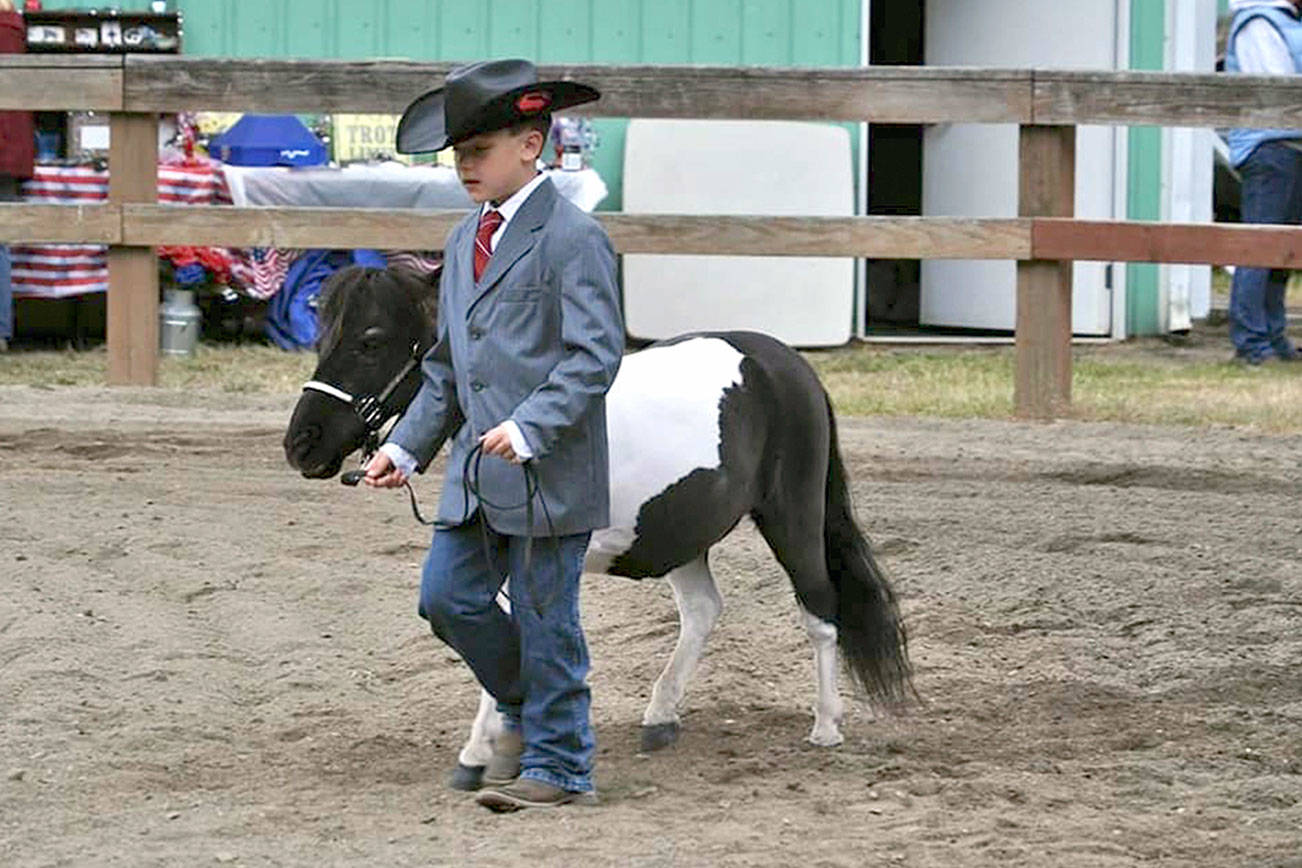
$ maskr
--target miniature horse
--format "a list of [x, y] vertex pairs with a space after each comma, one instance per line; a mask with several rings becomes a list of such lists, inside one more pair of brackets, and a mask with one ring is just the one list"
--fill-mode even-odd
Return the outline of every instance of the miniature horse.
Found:
[[[707, 561], [707, 552], [749, 514], [792, 582], [813, 649], [818, 687], [810, 742], [824, 746], [841, 744], [842, 703], [836, 686], [838, 645], [852, 676], [871, 697], [891, 704], [904, 699], [910, 684], [905, 632], [891, 588], [855, 522], [829, 400], [814, 371], [797, 352], [771, 337], [746, 331], [690, 334], [627, 355], [607, 396], [612, 524], [593, 534], [584, 569], [633, 579], [667, 577], [680, 612], [680, 635], [667, 666], [656, 681], [641, 725], [644, 751], [671, 744], [678, 735], [678, 707], [723, 605]], [[370, 403], [372, 428], [406, 408], [419, 386], [419, 369], [409, 362], [429, 349], [436, 331], [437, 283], [409, 272], [350, 267], [335, 274], [323, 290], [318, 368], [297, 404], [283, 442], [287, 461], [307, 478], [330, 478], [370, 434], [357, 405]], [[452, 786], [475, 789], [500, 724], [493, 699], [484, 693], [469, 742], [463, 747]], [[374, 413], [375, 395], [389, 383], [383, 412]]]

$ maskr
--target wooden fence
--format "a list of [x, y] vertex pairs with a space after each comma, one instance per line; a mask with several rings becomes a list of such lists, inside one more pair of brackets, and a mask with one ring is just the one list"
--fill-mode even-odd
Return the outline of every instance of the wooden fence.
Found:
[[[592, 81], [604, 94], [588, 111], [593, 116], [834, 120], [891, 123], [1014, 123], [1020, 126], [1019, 217], [1003, 219], [642, 215], [599, 214], [619, 252], [920, 258], [1004, 259], [1017, 261], [1015, 404], [1019, 416], [1048, 418], [1069, 407], [1071, 382], [1071, 260], [1213, 263], [1295, 268], [1302, 259], [1302, 228], [1073, 220], [1075, 128], [1079, 124], [1302, 127], [1302, 81], [1218, 75], [933, 68], [804, 69], [544, 65], [542, 77]], [[177, 58], [0, 56], [0, 109], [87, 109], [111, 113], [110, 196], [107, 204], [87, 207], [0, 205], [0, 240], [109, 244], [108, 343], [111, 384], [156, 382], [158, 342], [158, 284], [152, 246], [174, 244], [240, 246], [429, 248], [462, 216], [459, 212], [315, 208], [185, 208], [154, 204], [157, 114], [191, 109], [272, 112], [399, 112], [409, 100], [441, 79], [450, 65], [386, 62], [222, 60]]]

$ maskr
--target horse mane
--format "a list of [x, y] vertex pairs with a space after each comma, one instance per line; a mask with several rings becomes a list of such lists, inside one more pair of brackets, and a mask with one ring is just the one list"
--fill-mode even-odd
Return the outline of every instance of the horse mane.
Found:
[[384, 307], [396, 308], [400, 318], [416, 311], [432, 328], [437, 317], [439, 269], [427, 275], [411, 269], [398, 267], [380, 268], [352, 265], [336, 271], [323, 283], [321, 300], [318, 310], [318, 329], [317, 342], [319, 355], [326, 356], [336, 348], [343, 336], [343, 325], [346, 313], [363, 299], [372, 299]]

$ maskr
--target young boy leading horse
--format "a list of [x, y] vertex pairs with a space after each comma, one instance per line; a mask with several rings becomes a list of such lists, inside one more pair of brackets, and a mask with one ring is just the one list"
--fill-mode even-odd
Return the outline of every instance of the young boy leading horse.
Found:
[[[595, 744], [589, 717], [588, 654], [579, 619], [579, 582], [590, 533], [610, 521], [605, 396], [618, 371], [624, 343], [612, 245], [599, 224], [563, 198], [535, 165], [546, 143], [552, 113], [599, 98], [596, 89], [573, 82], [540, 82], [531, 62], [501, 59], [455, 68], [441, 86], [410, 104], [398, 125], [397, 148], [405, 154], [453, 148], [460, 180], [479, 208], [454, 228], [445, 244], [436, 343], [421, 362], [422, 385], [411, 405], [367, 468], [366, 484], [380, 488], [400, 486], [413, 472], [424, 469], [447, 439], [452, 440], [436, 532], [423, 568], [419, 610], [437, 635], [461, 655], [500, 707], [505, 723], [476, 801], [500, 812], [594, 800], [592, 769]], [[510, 575], [511, 613], [496, 605], [496, 595]]]

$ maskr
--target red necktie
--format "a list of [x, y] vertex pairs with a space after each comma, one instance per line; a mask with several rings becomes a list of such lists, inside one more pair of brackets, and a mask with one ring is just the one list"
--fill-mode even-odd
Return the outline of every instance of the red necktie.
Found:
[[491, 238], [504, 221], [503, 215], [498, 211], [488, 208], [481, 216], [475, 239], [474, 262], [474, 280], [478, 283], [491, 256]]

